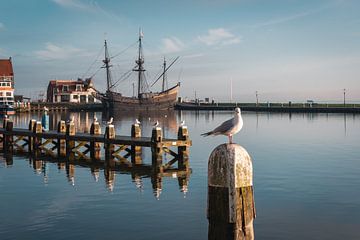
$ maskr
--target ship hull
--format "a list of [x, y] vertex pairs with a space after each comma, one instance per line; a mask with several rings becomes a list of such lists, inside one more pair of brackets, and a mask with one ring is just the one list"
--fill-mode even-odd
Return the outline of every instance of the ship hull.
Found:
[[147, 93], [141, 94], [140, 98], [122, 96], [120, 93], [112, 92], [108, 91], [102, 98], [102, 102], [104, 106], [104, 108], [109, 109], [115, 111], [138, 111], [140, 110], [149, 111], [156, 110], [154, 111], [173, 109], [176, 102], [179, 88], [179, 83], [173, 87], [165, 91], [158, 93]]

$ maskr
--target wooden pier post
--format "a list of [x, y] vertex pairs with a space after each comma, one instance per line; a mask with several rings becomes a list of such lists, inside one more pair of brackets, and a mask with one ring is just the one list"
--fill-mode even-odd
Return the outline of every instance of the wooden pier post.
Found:
[[[29, 124], [28, 128], [30, 132], [34, 132], [34, 129], [36, 125], [36, 121], [35, 119], [31, 119], [29, 122]], [[33, 149], [33, 138], [34, 137], [30, 136], [28, 138], [28, 152], [31, 153], [32, 153]]]
[[[90, 141], [90, 158], [93, 160], [99, 160], [100, 158], [100, 143], [98, 142]], [[101, 133], [101, 128], [99, 123], [97, 122], [94, 123], [93, 122], [90, 128], [90, 134], [93, 135], [100, 135]]]
[[13, 122], [10, 120], [9, 119], [5, 121], [5, 118], [4, 120], [5, 125], [5, 129], [7, 133], [8, 134], [4, 134], [3, 139], [3, 149], [5, 154], [12, 154], [13, 152], [13, 135], [10, 134], [12, 134], [13, 126]]
[[235, 144], [222, 144], [215, 148], [209, 157], [208, 168], [208, 206], [207, 215], [209, 223], [208, 238], [212, 240], [219, 239], [233, 240], [248, 239], [254, 239], [253, 220], [255, 217], [255, 210], [253, 192], [253, 175], [251, 158], [245, 149], [239, 145]]
[[[142, 162], [141, 153], [142, 155], [142, 150], [141, 146], [131, 145], [131, 162], [134, 164], [141, 164]], [[133, 124], [131, 128], [131, 137], [138, 138], [142, 137], [141, 136], [141, 129], [139, 124]]]
[[[60, 157], [65, 157], [66, 155], [66, 141], [67, 140], [58, 138], [57, 141], [57, 156]], [[66, 134], [66, 125], [65, 121], [62, 120], [58, 122], [57, 129], [58, 134]]]
[[[185, 145], [187, 146], [179, 146], [178, 149], [179, 158], [178, 163], [178, 168], [182, 170], [188, 170], [189, 168], [189, 146]], [[186, 126], [180, 126], [178, 130], [178, 140], [184, 140], [188, 141], [189, 139], [189, 135], [188, 130]]]
[[37, 121], [33, 130], [33, 133], [35, 133], [35, 135], [33, 139], [33, 154], [35, 157], [36, 158], [41, 155], [41, 151], [40, 147], [42, 143], [42, 137], [41, 137], [37, 135], [42, 133], [42, 125], [40, 121]]
[[75, 129], [75, 125], [72, 121], [66, 125], [66, 155], [69, 160], [74, 160], [75, 156], [73, 150], [75, 146], [75, 140], [70, 140], [69, 137], [71, 136], [75, 136], [76, 131]]
[[155, 127], [152, 131], [152, 138], [151, 136], [152, 145], [151, 149], [152, 153], [152, 166], [156, 174], [157, 173], [162, 173], [163, 171], [162, 158], [163, 160], [163, 150], [161, 145], [162, 137], [162, 129], [159, 127]]
[[109, 162], [109, 163], [113, 162], [114, 158], [113, 154], [114, 152], [114, 148], [115, 148], [114, 144], [110, 143], [109, 142], [108, 140], [115, 139], [116, 134], [115, 131], [114, 125], [111, 124], [107, 126], [105, 130], [105, 140], [107, 140], [106, 143], [104, 144], [105, 150], [105, 160]]

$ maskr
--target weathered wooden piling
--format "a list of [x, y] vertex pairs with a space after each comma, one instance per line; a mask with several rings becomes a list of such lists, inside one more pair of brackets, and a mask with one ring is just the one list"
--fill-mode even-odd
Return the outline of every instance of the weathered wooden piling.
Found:
[[[14, 152], [13, 151], [13, 136], [11, 135], [6, 134], [3, 138], [3, 149], [6, 154]], [[13, 122], [10, 120], [4, 120], [5, 124], [5, 128], [7, 132], [11, 132], [13, 129]]]
[[[66, 140], [58, 137], [57, 140], [57, 156], [60, 157], [65, 157], [66, 155]], [[59, 120], [57, 127], [57, 131], [59, 134], [59, 136], [63, 134], [66, 134], [66, 125], [65, 121], [61, 120], [60, 122]]]
[[[178, 156], [179, 154], [178, 167], [180, 169], [185, 170], [189, 169], [189, 146], [187, 145], [183, 146], [178, 146]], [[180, 126], [178, 130], [178, 140], [183, 140], [188, 141], [190, 140], [188, 130], [186, 126]]]
[[162, 173], [163, 171], [163, 167], [162, 163], [163, 157], [163, 149], [160, 143], [161, 143], [162, 139], [162, 129], [159, 127], [155, 127], [152, 131], [152, 135], [151, 140], [153, 144], [151, 149], [152, 153], [152, 165], [154, 169], [155, 173]]
[[[141, 153], [142, 155], [142, 150], [141, 146], [131, 145], [131, 162], [134, 164], [141, 164], [142, 162]], [[139, 124], [133, 124], [131, 127], [131, 137], [136, 138], [140, 138], [141, 136], [141, 129]]]
[[[90, 158], [93, 160], [99, 160], [100, 158], [100, 150], [101, 152], [100, 143], [98, 142], [96, 142], [92, 140], [91, 142], [90, 140]], [[101, 133], [101, 128], [99, 123], [97, 122], [93, 122], [90, 128], [90, 134], [93, 135], [100, 135]]]
[[[31, 119], [29, 122], [28, 130], [31, 132], [33, 132], [36, 125], [36, 121], [35, 119]], [[31, 153], [32, 153], [33, 149], [33, 138], [34, 137], [30, 136], [28, 138], [28, 152]]]
[[214, 240], [217, 239], [221, 240], [225, 239], [227, 240], [254, 239], [253, 220], [255, 217], [255, 211], [253, 191], [253, 179], [252, 162], [251, 158], [245, 149], [239, 145], [235, 144], [222, 144], [215, 148], [209, 157], [208, 168], [208, 206], [207, 215], [209, 223], [208, 239]]
[[42, 144], [42, 137], [38, 135], [42, 133], [42, 125], [40, 121], [37, 121], [34, 128], [33, 129], [33, 133], [35, 133], [35, 136], [33, 138], [33, 145], [32, 150], [33, 150], [32, 154], [36, 157], [35, 158], [41, 155], [41, 147], [40, 147]]
[[74, 122], [70, 121], [66, 126], [66, 155], [69, 160], [74, 160], [75, 156], [74, 151], [73, 153], [73, 149], [75, 146], [75, 140], [70, 139], [70, 136], [75, 136], [76, 131], [75, 130], [75, 126]]
[[[105, 152], [105, 159], [109, 161], [110, 163], [113, 162], [114, 158], [113, 154], [115, 149], [115, 148], [114, 144], [108, 141], [104, 144]], [[108, 140], [115, 139], [116, 135], [115, 129], [114, 125], [111, 124], [107, 126], [105, 130], [105, 139]]]

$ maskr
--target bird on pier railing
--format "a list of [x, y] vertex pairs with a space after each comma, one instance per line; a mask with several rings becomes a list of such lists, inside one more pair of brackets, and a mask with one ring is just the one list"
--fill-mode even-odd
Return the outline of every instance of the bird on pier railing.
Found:
[[108, 120], [107, 125], [111, 125], [113, 122], [113, 117], [111, 117], [109, 121]]
[[183, 119], [180, 124], [181, 127], [185, 126], [185, 121]]
[[68, 124], [71, 123], [75, 123], [75, 117], [73, 114], [70, 119], [68, 119], [66, 123]]
[[49, 110], [45, 105], [43, 108], [44, 112], [50, 111]]
[[157, 120], [153, 125], [154, 129], [155, 128], [159, 126], [159, 121]]
[[141, 123], [138, 119], [135, 119], [135, 123], [138, 125], [142, 124]]
[[209, 132], [201, 134], [202, 136], [206, 136], [213, 135], [213, 136], [220, 135], [224, 135], [228, 136], [230, 145], [232, 142], [232, 136], [237, 133], [242, 129], [243, 125], [243, 120], [241, 116], [241, 112], [240, 108], [235, 108], [235, 116], [232, 118], [224, 122], [213, 130]]
[[96, 115], [94, 115], [93, 122], [94, 123], [98, 123], [98, 119], [97, 119]]

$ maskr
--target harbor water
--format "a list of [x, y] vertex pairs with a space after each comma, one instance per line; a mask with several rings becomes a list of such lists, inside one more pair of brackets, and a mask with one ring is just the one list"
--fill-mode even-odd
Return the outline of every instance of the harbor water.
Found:
[[[0, 154], [0, 239], [53, 239], [208, 239], [208, 222], [206, 217], [207, 197], [207, 166], [209, 154], [218, 145], [228, 141], [226, 137], [222, 136], [203, 138], [200, 134], [213, 129], [217, 125], [233, 116], [233, 112], [201, 111], [173, 111], [154, 114], [138, 113], [124, 113], [114, 117], [114, 124], [118, 135], [130, 135], [130, 129], [136, 118], [141, 120], [142, 136], [150, 136], [153, 122], [159, 121], [165, 137], [176, 137], [178, 126], [183, 119], [189, 130], [192, 146], [190, 150], [190, 167], [192, 171], [184, 180], [175, 174], [161, 179], [161, 189], [155, 189], [152, 176], [144, 174], [134, 175], [127, 172], [115, 171], [110, 180], [107, 171], [101, 168], [96, 172], [91, 168], [85, 166], [43, 161], [39, 164], [27, 156], [14, 156], [10, 159]], [[254, 176], [254, 194], [257, 217], [254, 221], [255, 239], [360, 239], [360, 190], [360, 114], [303, 113], [299, 114], [242, 112], [244, 126], [240, 133], [234, 136], [234, 141], [244, 147], [252, 157]], [[55, 129], [58, 120], [67, 120], [74, 115], [77, 132], [88, 132], [94, 117], [94, 113], [78, 112], [72, 113], [49, 113], [50, 129]], [[11, 116], [15, 127], [27, 127], [31, 119], [41, 119], [41, 113]], [[100, 122], [103, 130], [110, 116], [99, 113], [95, 113]], [[142, 156], [144, 164], [151, 164], [151, 152], [145, 149]]]

